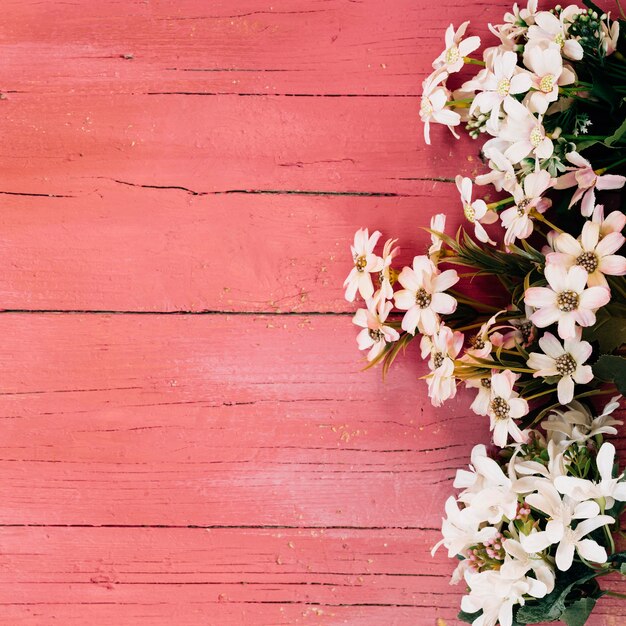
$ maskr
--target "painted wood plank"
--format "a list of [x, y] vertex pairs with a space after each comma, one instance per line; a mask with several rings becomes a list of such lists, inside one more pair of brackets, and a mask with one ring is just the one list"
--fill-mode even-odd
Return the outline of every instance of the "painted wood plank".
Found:
[[263, 94], [387, 94], [398, 95], [417, 94], [448, 23], [475, 18], [476, 33], [487, 35], [486, 21], [504, 13], [509, 4], [501, 0], [487, 7], [448, 0], [433, 5], [406, 0], [349, 2], [342, 0], [294, 0], [270, 3], [263, 0], [235, 0], [211, 2], [200, 0], [161, 0], [157, 2], [96, 3], [91, 0], [62, 4], [41, 3], [35, 0], [7, 0], [2, 4], [5, 17], [2, 33], [4, 62], [0, 70], [0, 84], [4, 90], [46, 93], [142, 93], [160, 91]]
[[431, 236], [424, 231], [431, 213], [444, 210], [450, 214], [449, 232], [453, 232], [462, 217], [455, 187], [445, 183], [414, 181], [411, 197], [329, 196], [308, 196], [289, 194], [241, 194], [192, 196], [180, 189], [142, 189], [99, 180], [93, 193], [73, 198], [4, 196], [0, 210], [0, 303], [3, 309], [155, 311], [354, 311], [355, 305], [344, 301], [342, 283], [351, 266], [349, 244], [357, 227], [366, 226], [382, 230], [386, 237], [403, 234], [401, 263], [426, 250]]
[[[430, 555], [429, 546], [438, 541], [435, 530], [335, 530], [239, 528], [217, 529], [163, 528], [3, 528], [4, 548], [0, 563], [0, 616], [9, 600], [16, 615], [26, 616], [28, 611], [48, 611], [56, 616], [97, 614], [117, 604], [127, 617], [148, 604], [162, 621], [189, 605], [194, 609], [183, 615], [192, 623], [198, 623], [198, 612], [207, 612], [215, 619], [214, 610], [229, 615], [227, 623], [242, 623], [248, 612], [255, 623], [264, 607], [280, 607], [285, 619], [310, 618], [302, 623], [337, 624], [348, 615], [354, 620], [359, 612], [368, 619], [391, 613], [399, 624], [434, 623], [438, 617], [452, 624], [464, 585], [449, 587], [451, 561]], [[611, 615], [619, 615], [619, 601], [606, 599], [599, 603], [596, 617], [589, 626], [611, 624]], [[613, 591], [626, 588], [618, 579], [607, 583]], [[147, 621], [144, 614], [139, 622]]]

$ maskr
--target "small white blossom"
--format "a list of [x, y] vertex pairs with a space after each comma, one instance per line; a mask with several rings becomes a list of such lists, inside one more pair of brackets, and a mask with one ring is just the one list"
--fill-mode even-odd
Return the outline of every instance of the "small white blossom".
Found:
[[396, 342], [399, 338], [399, 333], [391, 327], [385, 324], [387, 318], [393, 307], [392, 303], [381, 298], [377, 301], [373, 300], [368, 301], [368, 309], [359, 309], [353, 317], [353, 323], [363, 328], [357, 336], [357, 342], [360, 350], [369, 350], [367, 357], [367, 361], [372, 361], [378, 357], [383, 351], [388, 343]]
[[432, 65], [435, 70], [444, 69], [450, 74], [458, 72], [461, 70], [464, 64], [464, 57], [466, 57], [480, 47], [480, 38], [477, 36], [473, 36], [463, 39], [468, 26], [470, 22], [466, 21], [460, 25], [456, 32], [452, 23], [447, 29], [445, 35], [445, 49], [435, 60]]
[[354, 266], [345, 281], [343, 286], [346, 288], [345, 296], [348, 301], [353, 302], [358, 291], [365, 300], [370, 299], [374, 293], [374, 286], [372, 280], [371, 274], [381, 271], [382, 267], [382, 260], [372, 252], [382, 234], [376, 230], [370, 237], [368, 229], [361, 229], [356, 232], [351, 250]]
[[500, 447], [506, 446], [509, 434], [517, 442], [525, 442], [528, 436], [519, 429], [514, 420], [525, 416], [529, 410], [528, 404], [513, 388], [518, 376], [508, 370], [504, 371], [494, 374], [491, 379], [491, 399], [488, 412], [490, 419], [490, 428], [493, 432], [493, 439], [495, 444]]

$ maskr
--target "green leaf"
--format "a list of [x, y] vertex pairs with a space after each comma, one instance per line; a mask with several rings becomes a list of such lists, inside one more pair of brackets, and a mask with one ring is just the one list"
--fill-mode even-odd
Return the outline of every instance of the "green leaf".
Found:
[[626, 342], [626, 311], [623, 306], [616, 305], [614, 306], [610, 305], [599, 310], [597, 314], [597, 320], [595, 325], [585, 328], [583, 334], [584, 339], [588, 341], [598, 341], [600, 350], [604, 355], [612, 352]]
[[558, 620], [567, 609], [566, 602], [568, 596], [574, 588], [582, 585], [596, 576], [598, 572], [576, 561], [567, 572], [562, 572], [557, 579], [555, 589], [543, 598], [536, 601], [530, 601], [518, 611], [516, 617], [517, 621], [523, 624], [534, 624]]
[[460, 611], [458, 615], [458, 619], [466, 623], [472, 624], [482, 613], [482, 610], [475, 613], [471, 614], [464, 611]]
[[595, 376], [602, 381], [609, 382], [614, 382], [621, 394], [626, 394], [626, 359], [622, 357], [611, 355], [602, 355], [592, 367]]
[[612, 136], [606, 138], [603, 143], [607, 146], [612, 147], [616, 143], [620, 141], [623, 136], [626, 132], [626, 119], [625, 119]]
[[584, 626], [593, 610], [596, 603], [596, 598], [587, 597], [577, 600], [561, 614], [561, 620], [565, 622], [569, 626]]

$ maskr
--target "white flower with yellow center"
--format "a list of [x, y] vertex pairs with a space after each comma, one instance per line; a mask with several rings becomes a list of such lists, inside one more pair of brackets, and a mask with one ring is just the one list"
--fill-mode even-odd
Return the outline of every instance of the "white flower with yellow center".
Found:
[[495, 245], [484, 228], [482, 224], [490, 224], [495, 222], [498, 218], [497, 214], [493, 211], [489, 210], [486, 203], [481, 199], [472, 200], [472, 191], [473, 185], [471, 179], [458, 175], [455, 180], [457, 188], [460, 194], [464, 214], [467, 220], [474, 225], [474, 230], [476, 238], [484, 243], [488, 243]]
[[432, 65], [435, 70], [444, 69], [450, 74], [458, 72], [461, 70], [464, 64], [464, 57], [466, 57], [480, 47], [480, 37], [474, 36], [463, 39], [467, 28], [470, 22], [466, 21], [455, 31], [454, 27], [451, 23], [445, 34], [445, 49], [435, 60]]
[[507, 115], [506, 121], [500, 133], [500, 138], [508, 142], [509, 146], [503, 155], [515, 165], [527, 157], [531, 156], [541, 159], [546, 159], [552, 156], [554, 148], [552, 140], [547, 138], [541, 119], [534, 116], [529, 109], [516, 100], [511, 99], [504, 102], [504, 108]]

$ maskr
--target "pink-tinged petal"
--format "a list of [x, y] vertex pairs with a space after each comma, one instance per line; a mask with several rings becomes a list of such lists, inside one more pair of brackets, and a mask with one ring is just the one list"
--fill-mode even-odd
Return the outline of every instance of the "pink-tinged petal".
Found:
[[521, 398], [510, 398], [508, 402], [510, 409], [510, 417], [517, 419], [522, 417], [528, 414], [529, 408], [527, 401]]
[[390, 343], [398, 340], [400, 336], [397, 330], [387, 326], [383, 326], [381, 329], [387, 342]]
[[369, 329], [364, 329], [358, 333], [357, 338], [357, 342], [359, 350], [364, 350], [369, 348], [375, 343], [369, 333]]
[[433, 120], [441, 124], [450, 126], [454, 126], [460, 124], [461, 120], [460, 116], [457, 112], [446, 109], [442, 109], [444, 110], [435, 111], [432, 115]]
[[606, 481], [611, 479], [613, 474], [613, 468], [615, 460], [615, 452], [616, 454], [615, 446], [609, 442], [605, 442], [601, 447], [596, 458], [597, 467], [602, 480]]
[[378, 241], [382, 235], [382, 233], [376, 230], [370, 237], [366, 245], [366, 250], [367, 254], [372, 254], [375, 247]]
[[[544, 275], [550, 286], [557, 293], [562, 291], [567, 288], [567, 285], [569, 272], [558, 266], [547, 265], [544, 271]], [[586, 280], [586, 273], [585, 275], [585, 282]]]
[[507, 420], [499, 420], [495, 422], [493, 430], [493, 440], [496, 445], [501, 448], [505, 447], [507, 443], [508, 435], [508, 427]]
[[557, 391], [558, 399], [561, 404], [565, 405], [573, 400], [575, 384], [571, 376], [565, 376], [560, 379], [557, 385]]
[[551, 157], [553, 153], [554, 149], [553, 143], [550, 139], [546, 137], [540, 143], [535, 150], [536, 157], [543, 159], [547, 159]]
[[617, 232], [613, 232], [606, 235], [598, 244], [595, 251], [598, 256], [602, 257], [608, 255], [613, 254], [623, 246], [625, 239], [621, 233]]
[[354, 247], [359, 255], [363, 254], [367, 241], [369, 237], [368, 229], [360, 229], [356, 231], [354, 239]]
[[599, 241], [600, 229], [598, 224], [590, 221], [587, 221], [584, 225], [582, 230], [581, 237], [582, 248], [588, 252], [594, 251]]
[[511, 161], [511, 163], [516, 164], [523, 160], [531, 152], [533, 148], [532, 144], [528, 141], [523, 140], [513, 143], [505, 152], [505, 157]]
[[452, 269], [443, 271], [440, 275], [436, 276], [433, 282], [434, 290], [438, 292], [442, 292], [445, 291], [457, 283], [459, 279], [457, 272]]
[[431, 145], [430, 136], [430, 122], [425, 120], [424, 125], [424, 141], [426, 145]]
[[596, 203], [595, 192], [593, 186], [584, 193], [581, 205], [581, 215], [588, 217], [592, 215]]
[[575, 172], [569, 172], [557, 178], [554, 187], [559, 190], [569, 188], [578, 185], [577, 181], [575, 177]]
[[[347, 279], [343, 286], [346, 286], [345, 297], [346, 301], [352, 302], [355, 300], [356, 294], [358, 287], [358, 283], [356, 275], [353, 280], [348, 281]], [[356, 270], [355, 271], [356, 274]]]
[[508, 378], [502, 373], [492, 375], [492, 383], [491, 387], [494, 396], [503, 397], [501, 398], [508, 399], [511, 394], [512, 386]]
[[626, 215], [620, 211], [613, 211], [604, 219], [602, 231], [606, 233], [611, 232], [621, 232], [626, 226]]
[[565, 350], [561, 342], [551, 333], [545, 333], [539, 340], [539, 345], [545, 354], [555, 359], [564, 354]]
[[583, 249], [578, 241], [573, 236], [568, 233], [562, 233], [555, 238], [554, 245], [559, 252], [576, 257], [583, 253]]
[[444, 293], [435, 293], [432, 297], [431, 307], [435, 312], [446, 315], [454, 312], [457, 307], [457, 302], [455, 298], [448, 294]]
[[593, 371], [591, 366], [587, 365], [582, 365], [577, 368], [572, 377], [577, 384], [586, 384], [590, 382], [594, 377]]
[[572, 266], [567, 272], [567, 278], [564, 286], [564, 290], [571, 290], [579, 294], [585, 290], [588, 274], [584, 268], [580, 266]]
[[368, 313], [366, 309], [358, 309], [354, 316], [352, 320], [354, 324], [363, 328], [368, 328], [368, 318], [367, 313]]
[[573, 561], [575, 549], [574, 543], [569, 540], [564, 538], [559, 544], [556, 553], [556, 563], [559, 570], [566, 571], [571, 567]]
[[476, 50], [480, 47], [480, 38], [477, 36], [472, 36], [462, 41], [458, 47], [460, 55], [464, 57], [468, 55]]
[[531, 75], [525, 72], [521, 72], [513, 76], [510, 82], [510, 88], [509, 93], [514, 94], [526, 93], [531, 88], [532, 84], [532, 80]]
[[409, 290], [416, 291], [422, 287], [422, 283], [419, 276], [413, 269], [408, 267], [404, 267], [400, 273], [398, 281], [405, 289]]
[[360, 295], [366, 300], [372, 297], [374, 293], [374, 288], [372, 280], [370, 274], [364, 272], [359, 274], [358, 283], [358, 287]]
[[578, 325], [582, 327], [586, 327], [593, 326], [596, 321], [596, 317], [594, 312], [588, 309], [580, 308], [570, 313], [570, 314]]
[[569, 208], [570, 208], [578, 202], [583, 196], [585, 192], [585, 189], [579, 188], [574, 192], [569, 204]]
[[626, 274], [626, 258], [618, 255], [610, 255], [602, 258], [599, 264], [598, 269], [604, 274], [616, 276], [621, 276]]
[[610, 290], [605, 287], [589, 287], [580, 294], [579, 308], [590, 309], [594, 310], [606, 305], [610, 300]]
[[548, 288], [542, 287], [532, 287], [526, 290], [524, 298], [526, 305], [539, 308], [540, 307], [545, 307], [555, 305], [556, 301], [556, 295], [554, 291]]
[[536, 327], [543, 328], [551, 325], [558, 321], [562, 313], [554, 306], [548, 306], [535, 311], [530, 317], [530, 319]]
[[544, 354], [538, 353], [531, 353], [527, 362], [528, 367], [531, 369], [536, 370], [534, 377], [544, 376], [552, 376], [557, 374], [557, 371], [554, 359]]
[[585, 341], [578, 341], [577, 337], [575, 340], [567, 340], [565, 343], [565, 351], [570, 353], [574, 358], [578, 364], [582, 364], [591, 356], [593, 348], [589, 342]]
[[608, 287], [608, 283], [604, 275], [599, 269], [594, 272], [589, 274], [587, 284], [589, 287], [600, 286]]
[[415, 292], [411, 290], [406, 289], [404, 290], [400, 290], [396, 292], [394, 298], [396, 307], [401, 310], [408, 310], [412, 308], [416, 303], [415, 298]]
[[366, 358], [370, 362], [377, 358], [384, 350], [386, 345], [384, 341], [378, 341], [373, 345], [371, 349], [368, 353]]
[[584, 54], [583, 49], [580, 43], [576, 40], [572, 39], [567, 39], [562, 48], [564, 56], [572, 60], [581, 60]]
[[512, 77], [517, 65], [517, 56], [514, 52], [510, 51], [506, 51], [499, 57], [500, 67], [500, 72], [494, 70], [494, 74], [499, 77], [498, 74], [501, 74], [501, 77], [510, 78]]
[[579, 168], [591, 168], [591, 164], [588, 160], [583, 157], [578, 153], [573, 151], [566, 154], [567, 160], [574, 165]]
[[597, 180], [596, 187], [599, 190], [603, 190], [618, 189], [623, 187], [626, 182], [626, 177], [618, 175], [606, 174], [605, 175], [599, 176]]
[[608, 556], [605, 548], [599, 545], [596, 541], [589, 539], [583, 539], [577, 543], [577, 550], [581, 557], [588, 561], [596, 563], [606, 563]]
[[566, 339], [575, 337], [576, 331], [575, 321], [574, 316], [570, 313], [562, 313], [558, 321], [558, 333], [561, 338]]
[[404, 316], [402, 320], [401, 327], [404, 331], [414, 334], [420, 318], [421, 310], [416, 306], [412, 306], [407, 312]]
[[433, 335], [437, 332], [437, 328], [439, 324], [439, 318], [431, 308], [421, 309], [421, 315], [419, 324], [421, 332], [428, 335]]

